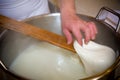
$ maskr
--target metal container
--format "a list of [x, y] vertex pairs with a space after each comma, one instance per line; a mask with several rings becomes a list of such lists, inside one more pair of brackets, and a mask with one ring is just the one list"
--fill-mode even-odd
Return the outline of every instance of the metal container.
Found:
[[[15, 54], [18, 53], [19, 53], [26, 47], [30, 45], [28, 44], [32, 42], [31, 40], [35, 41], [34, 40], [36, 39], [31, 38], [28, 36], [26, 36], [16, 32], [8, 30], [5, 29], [4, 31], [3, 29], [0, 35], [0, 56], [1, 64], [1, 68], [6, 72], [17, 79], [24, 79], [22, 80], [26, 79], [21, 76], [19, 76], [15, 74], [11, 71], [9, 71], [9, 67], [10, 65], [13, 61], [19, 54]], [[81, 15], [79, 13], [78, 17], [79, 16], [83, 19], [87, 21], [92, 21], [96, 24], [98, 31], [98, 33], [95, 40], [94, 41], [100, 44], [108, 46], [112, 48], [116, 53], [116, 60], [114, 64], [109, 68], [107, 70], [100, 74], [97, 74], [93, 76], [83, 79], [84, 80], [92, 80], [92, 79], [94, 80], [101, 79], [101, 80], [110, 78], [111, 79], [110, 75], [112, 75], [114, 74], [114, 70], [116, 69], [119, 64], [120, 58], [119, 54], [120, 52], [120, 43], [119, 43], [120, 41], [118, 36], [116, 32], [116, 31], [113, 30], [101, 21], [89, 16]], [[24, 22], [25, 22], [32, 25], [45, 29], [52, 32], [56, 33], [60, 35], [64, 35], [63, 34], [61, 30], [61, 26], [60, 15], [59, 13], [52, 13], [54, 14], [50, 14], [39, 16], [33, 17], [25, 20]], [[23, 41], [23, 42], [16, 41], [15, 39], [18, 39], [16, 38], [23, 39], [28, 39], [28, 41], [26, 42]], [[8, 44], [12, 46], [7, 46], [6, 44], [8, 42], [11, 44]], [[5, 48], [9, 50], [4, 51]], [[15, 49], [13, 50], [11, 52], [11, 49]], [[12, 42], [9, 42], [10, 40]]]

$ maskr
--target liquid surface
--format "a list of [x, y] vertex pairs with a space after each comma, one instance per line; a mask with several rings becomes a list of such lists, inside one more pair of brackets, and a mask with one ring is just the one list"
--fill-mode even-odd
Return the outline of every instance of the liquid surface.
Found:
[[115, 55], [114, 51], [110, 48], [102, 45], [91, 42], [87, 45], [84, 44], [82, 48], [75, 40], [74, 44], [74, 48], [76, 49], [77, 54], [71, 52], [55, 46], [47, 43], [45, 42], [41, 42], [37, 41], [32, 43], [29, 42], [29, 46], [25, 47], [22, 52], [20, 50], [20, 53], [15, 59], [9, 67], [12, 72], [23, 77], [34, 80], [76, 80], [81, 79], [86, 77], [96, 75], [94, 74], [100, 73], [107, 69], [113, 63], [115, 59]]
[[19, 55], [14, 61], [11, 65], [10, 68], [11, 71], [14, 72], [14, 73], [29, 79], [40, 80], [75, 80], [83, 78], [87, 76], [84, 70], [84, 68], [81, 63], [78, 55], [74, 53], [68, 51], [52, 45], [44, 42], [39, 42], [41, 43], [36, 43], [32, 44]]

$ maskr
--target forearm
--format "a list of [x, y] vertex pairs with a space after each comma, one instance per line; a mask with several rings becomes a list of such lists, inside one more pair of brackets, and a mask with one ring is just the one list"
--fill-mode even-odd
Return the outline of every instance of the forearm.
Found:
[[75, 0], [58, 0], [60, 4], [60, 10], [61, 14], [76, 14], [75, 5]]
[[95, 24], [92, 22], [87, 22], [81, 19], [76, 15], [75, 4], [75, 0], [58, 0], [60, 4], [59, 3], [60, 8], [61, 18], [62, 26], [62, 30], [65, 35], [67, 39], [67, 43], [69, 44], [71, 43], [73, 39], [72, 39], [73, 37], [73, 35], [82, 46], [82, 36], [81, 32], [84, 32], [85, 38], [85, 42], [87, 43], [90, 39], [94, 39], [97, 32], [97, 30]]

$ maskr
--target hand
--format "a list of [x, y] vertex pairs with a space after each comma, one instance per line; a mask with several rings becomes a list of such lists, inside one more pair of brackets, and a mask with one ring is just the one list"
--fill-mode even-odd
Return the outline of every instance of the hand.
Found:
[[87, 22], [79, 18], [76, 14], [68, 15], [69, 14], [65, 15], [67, 14], [62, 14], [61, 18], [62, 20], [61, 19], [62, 23], [62, 27], [63, 33], [64, 33], [66, 38], [67, 38], [67, 42], [68, 44], [72, 43], [73, 39], [72, 40], [72, 35], [76, 38], [79, 44], [82, 45], [82, 36], [81, 32], [83, 32], [85, 36], [85, 43], [86, 43], [90, 42], [88, 41], [92, 39], [92, 40], [95, 39], [96, 33], [97, 35], [97, 30], [95, 24], [92, 22]]

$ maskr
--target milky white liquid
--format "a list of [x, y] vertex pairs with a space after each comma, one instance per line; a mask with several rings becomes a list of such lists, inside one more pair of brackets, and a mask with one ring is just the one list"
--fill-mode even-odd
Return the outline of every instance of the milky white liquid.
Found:
[[[76, 80], [90, 76], [100, 73], [107, 69], [115, 60], [115, 54], [113, 50], [112, 49], [105, 46], [100, 45], [93, 42], [91, 44], [91, 41], [88, 45], [84, 45], [82, 48], [77, 42], [74, 42], [74, 46], [78, 54], [78, 55], [71, 52], [55, 46], [47, 43], [45, 42], [35, 42], [33, 43], [32, 43], [17, 56], [10, 66], [10, 70], [16, 74], [29, 79], [36, 80]], [[81, 61], [80, 59], [81, 57]]]
[[40, 80], [77, 80], [85, 77], [88, 75], [85, 72], [84, 68], [80, 60], [78, 55], [68, 51], [52, 45], [45, 42], [36, 43], [32, 44], [28, 47], [22, 52], [21, 53], [14, 61], [11, 65], [10, 68], [10, 70], [16, 74], [20, 75], [21, 76], [29, 79]]

